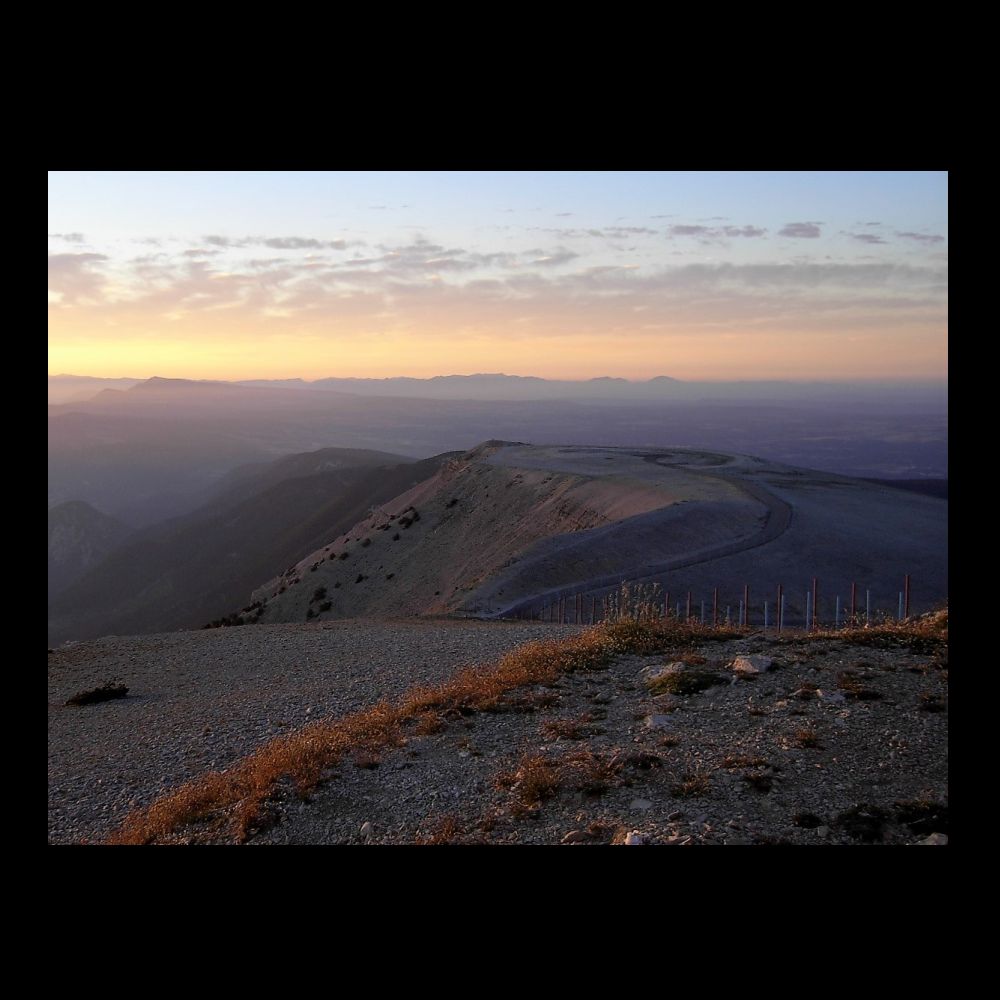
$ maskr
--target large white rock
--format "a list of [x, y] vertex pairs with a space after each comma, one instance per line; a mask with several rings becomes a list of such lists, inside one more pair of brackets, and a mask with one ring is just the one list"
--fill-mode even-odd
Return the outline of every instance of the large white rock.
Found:
[[679, 661], [675, 661], [665, 664], [657, 664], [644, 667], [640, 670], [639, 675], [644, 682], [648, 685], [652, 684], [663, 677], [680, 673], [685, 669], [685, 664]]
[[773, 661], [771, 658], [760, 655], [749, 655], [737, 657], [733, 660], [730, 666], [733, 671], [738, 674], [749, 675], [755, 675], [769, 671], [772, 667]]

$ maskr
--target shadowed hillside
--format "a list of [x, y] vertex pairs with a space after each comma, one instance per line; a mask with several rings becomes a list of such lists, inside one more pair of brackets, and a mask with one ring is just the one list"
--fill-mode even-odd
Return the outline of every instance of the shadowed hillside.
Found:
[[50, 508], [48, 512], [48, 593], [50, 597], [66, 588], [90, 568], [97, 564], [122, 543], [131, 531], [126, 525], [81, 501], [69, 501]]
[[310, 455], [292, 456], [273, 464], [233, 473], [218, 498], [191, 514], [144, 530], [50, 603], [49, 642], [88, 638], [110, 633], [128, 634], [198, 626], [243, 604], [253, 586], [362, 517], [373, 504], [389, 498], [435, 473], [440, 459], [393, 465], [375, 464], [393, 456], [328, 448]]

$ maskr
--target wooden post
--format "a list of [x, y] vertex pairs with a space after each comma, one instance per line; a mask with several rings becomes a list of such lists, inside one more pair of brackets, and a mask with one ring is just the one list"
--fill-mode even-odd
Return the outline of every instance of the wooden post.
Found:
[[745, 626], [749, 624], [749, 606], [750, 608], [749, 599], [749, 585], [745, 584], [744, 590], [743, 611], [743, 619], [740, 623]]
[[850, 617], [853, 625], [856, 618], [856, 607], [857, 587], [856, 582], [852, 582], [851, 587]]
[[817, 602], [818, 598], [818, 582], [817, 578], [812, 578], [812, 631], [817, 631], [817, 618], [818, 606]]
[[689, 622], [691, 617], [691, 594], [690, 590], [687, 594], [686, 620]]
[[713, 627], [718, 628], [718, 588], [716, 587], [713, 592]]
[[777, 632], [780, 634], [783, 625], [782, 616], [783, 589], [781, 584], [779, 584], [777, 590], [776, 612], [777, 624]]
[[904, 617], [908, 619], [909, 617], [910, 595], [910, 577], [908, 574], [904, 576]]

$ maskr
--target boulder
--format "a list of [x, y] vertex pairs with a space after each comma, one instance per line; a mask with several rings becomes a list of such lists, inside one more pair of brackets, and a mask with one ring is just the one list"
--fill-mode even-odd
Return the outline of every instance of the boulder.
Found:
[[769, 657], [761, 655], [748, 655], [735, 658], [730, 665], [731, 669], [736, 673], [742, 675], [751, 676], [766, 672], [772, 668], [773, 660]]

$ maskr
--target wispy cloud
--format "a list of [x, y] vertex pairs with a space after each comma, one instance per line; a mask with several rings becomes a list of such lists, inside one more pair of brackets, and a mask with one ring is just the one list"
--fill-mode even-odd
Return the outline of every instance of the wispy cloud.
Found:
[[764, 236], [768, 230], [763, 228], [750, 225], [740, 226], [709, 226], [698, 224], [675, 224], [667, 227], [667, 234], [669, 238], [690, 237], [708, 241], [716, 241], [726, 238], [758, 238]]
[[793, 222], [785, 225], [779, 231], [779, 235], [787, 237], [798, 238], [817, 238], [821, 236], [821, 222]]
[[98, 266], [109, 259], [106, 255], [95, 253], [65, 253], [48, 255], [48, 288], [55, 301], [65, 304], [99, 298], [106, 282], [105, 276], [100, 272]]
[[84, 234], [77, 232], [73, 232], [69, 233], [52, 233], [48, 234], [48, 238], [60, 239], [72, 243], [81, 243], [85, 242]]
[[894, 234], [898, 237], [907, 239], [927, 244], [935, 244], [945, 242], [945, 237], [940, 235], [924, 234], [913, 232], [897, 232]]
[[579, 254], [565, 249], [562, 249], [531, 259], [530, 263], [547, 267], [554, 267], [579, 257]]
[[856, 241], [871, 245], [876, 244], [885, 244], [888, 242], [877, 234], [867, 233], [844, 233], [850, 238]]
[[234, 238], [213, 234], [202, 237], [204, 242], [216, 247], [227, 248], [242, 248], [252, 246], [263, 246], [273, 249], [293, 250], [306, 249], [333, 249], [342, 250], [347, 248], [347, 241], [343, 239], [327, 241], [295, 236], [289, 237], [269, 237], [250, 236], [239, 238]]

